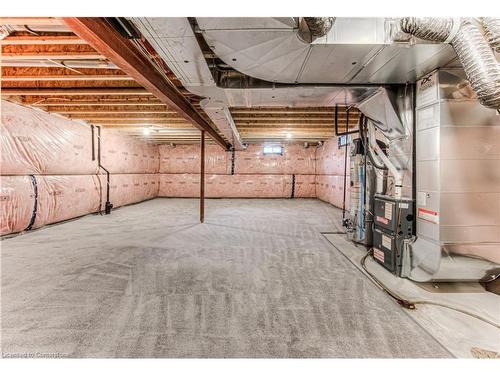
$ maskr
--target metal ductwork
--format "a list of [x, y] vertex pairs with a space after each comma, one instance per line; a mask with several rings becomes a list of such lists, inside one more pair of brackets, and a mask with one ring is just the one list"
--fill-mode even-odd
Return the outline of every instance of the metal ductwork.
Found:
[[7, 25], [3, 25], [1, 26], [0, 27], [0, 40], [3, 39], [11, 34], [12, 30], [13, 31], [11, 27]]
[[490, 46], [496, 53], [500, 53], [500, 18], [495, 18], [485, 17], [482, 22], [485, 32], [485, 36], [487, 41]]
[[481, 33], [480, 29], [468, 18], [459, 19], [449, 18], [428, 18], [406, 17], [401, 19], [401, 29], [405, 32], [425, 40], [447, 43], [451, 44], [459, 58], [468, 79], [481, 104], [487, 107], [495, 109], [500, 109], [500, 67], [492, 50]]
[[325, 36], [330, 31], [333, 26], [335, 22], [335, 17], [304, 17], [299, 19], [299, 24], [298, 35], [301, 40], [307, 43], [311, 43], [316, 39]]

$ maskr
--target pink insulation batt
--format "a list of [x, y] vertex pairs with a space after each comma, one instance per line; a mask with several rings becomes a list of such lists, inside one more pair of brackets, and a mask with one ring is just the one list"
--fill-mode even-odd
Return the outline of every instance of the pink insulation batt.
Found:
[[296, 144], [284, 146], [284, 155], [263, 155], [263, 144], [253, 144], [248, 146], [246, 150], [240, 151], [236, 151], [235, 166], [235, 174], [315, 174], [315, 148], [311, 147], [305, 148], [301, 145]]
[[[94, 175], [61, 175], [57, 176], [35, 176], [37, 189], [37, 203], [35, 220], [32, 227], [37, 228], [44, 225], [61, 221], [98, 211], [99, 207], [101, 190], [98, 177]], [[25, 230], [28, 226], [33, 213], [35, 201], [35, 190], [30, 176], [1, 176], [1, 205], [2, 211], [0, 233], [5, 234]]]
[[101, 165], [105, 166], [111, 173], [158, 173], [159, 167], [159, 153], [158, 146], [138, 140], [112, 129], [101, 128]]
[[[200, 170], [200, 145], [177, 145], [173, 147], [169, 145], [159, 145], [160, 159], [160, 173], [170, 174], [181, 173], [199, 174]], [[227, 152], [217, 145], [206, 145], [205, 150], [205, 173], [210, 174], [230, 174], [231, 166], [231, 152]]]
[[[338, 148], [338, 138], [335, 137], [327, 141], [321, 146], [316, 149], [316, 174], [321, 175], [344, 175], [344, 162], [346, 147]], [[347, 166], [346, 173], [350, 174], [350, 163], [349, 150], [347, 147]]]
[[99, 211], [101, 188], [98, 177], [94, 175], [68, 176], [61, 176], [36, 176], [38, 191], [38, 206], [35, 223], [33, 227], [37, 228], [47, 224], [53, 223]]
[[[1, 101], [1, 173], [2, 177], [0, 185], [2, 210], [0, 231], [2, 235], [25, 230], [29, 226], [31, 218], [36, 217], [31, 227], [35, 228], [102, 210], [106, 199], [106, 178], [103, 171], [98, 169], [98, 133], [97, 128], [84, 123], [71, 120], [36, 109]], [[159, 150], [157, 145], [150, 144], [114, 130], [101, 128], [101, 164], [112, 173], [123, 173], [119, 175], [111, 174], [110, 200], [116, 207], [156, 197], [158, 193]], [[35, 204], [35, 191], [32, 178], [27, 175], [33, 175], [37, 188], [37, 199], [36, 216], [33, 215]]]
[[[158, 196], [159, 180], [159, 174], [114, 174], [110, 176], [110, 201], [114, 207], [117, 207], [154, 198]], [[106, 179], [106, 175], [100, 175], [103, 186], [103, 194], [105, 194]], [[105, 201], [105, 195], [103, 195], [103, 201]]]
[[317, 194], [316, 193], [316, 175], [295, 175], [295, 191], [294, 196], [297, 198], [316, 198]]
[[30, 176], [2, 176], [0, 182], [0, 235], [23, 231], [29, 224], [32, 215], [35, 199]]
[[[205, 196], [208, 198], [283, 198], [290, 197], [291, 193], [291, 175], [207, 175], [205, 178]], [[199, 180], [199, 175], [189, 174], [160, 174], [160, 189], [159, 196], [164, 197], [199, 197], [200, 189]]]
[[[325, 175], [321, 176], [317, 175], [316, 178], [316, 194], [318, 199], [322, 200], [331, 204], [342, 209], [343, 197], [344, 176], [337, 176]], [[350, 183], [349, 176], [347, 176], [346, 183], [346, 208], [350, 207], [349, 206], [349, 185]]]
[[[98, 130], [94, 127], [94, 140], [91, 125], [47, 113], [39, 110], [1, 101], [1, 173], [2, 177], [0, 189], [1, 218], [0, 233], [7, 234], [25, 230], [34, 216], [33, 228], [103, 210], [106, 199], [106, 174], [98, 168]], [[293, 196], [297, 198], [318, 198], [342, 208], [343, 191], [344, 155], [345, 149], [337, 147], [337, 139], [333, 138], [319, 147], [304, 147], [300, 144], [287, 144], [283, 146], [283, 155], [263, 155], [264, 144], [251, 144], [247, 149], [234, 152], [234, 174], [231, 175], [233, 153], [224, 150], [216, 145], [207, 145], [205, 157], [206, 184], [205, 191], [207, 198], [289, 198]], [[117, 207], [157, 197], [199, 197], [200, 145], [154, 145], [123, 134], [113, 129], [101, 128], [100, 137], [101, 164], [110, 171], [110, 202]], [[36, 181], [37, 191], [36, 216], [32, 215], [36, 204], [33, 177]], [[94, 160], [92, 160], [92, 146], [94, 142]], [[347, 190], [347, 207], [349, 195]]]
[[1, 127], [0, 131], [1, 151], [1, 158], [0, 171], [1, 175], [56, 174], [95, 174], [98, 170], [97, 160], [92, 160], [92, 134], [90, 126], [66, 119], [60, 116], [25, 107], [2, 100], [1, 105]]
[[[35, 176], [37, 188], [37, 202], [36, 218], [32, 228], [36, 228], [49, 224], [100, 211], [104, 209], [104, 203], [106, 199], [106, 175], [60, 175], [58, 176]], [[32, 215], [35, 201], [35, 191], [30, 176], [2, 176], [0, 193], [1, 215], [1, 221], [0, 234], [5, 234], [22, 231], [28, 227]], [[158, 193], [158, 174], [119, 174], [110, 176], [110, 202], [117, 207], [157, 197]]]

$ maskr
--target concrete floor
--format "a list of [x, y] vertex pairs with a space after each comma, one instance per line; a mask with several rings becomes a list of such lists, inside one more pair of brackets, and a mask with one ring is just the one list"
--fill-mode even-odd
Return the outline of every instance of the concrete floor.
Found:
[[[417, 304], [414, 310], [405, 309], [404, 312], [410, 315], [417, 323], [423, 327], [456, 357], [461, 358], [485, 358], [486, 352], [489, 358], [500, 358], [500, 329], [473, 317], [441, 306], [429, 304]], [[438, 283], [417, 283], [405, 278], [400, 278], [393, 275], [376, 262], [373, 258], [369, 257], [366, 261], [366, 266], [370, 273], [390, 289], [410, 301], [426, 301], [443, 304], [467, 311], [500, 325], [500, 296], [489, 292], [480, 283], [468, 282]], [[340, 252], [348, 258], [359, 271], [365, 273], [361, 265], [361, 260], [366, 253], [366, 249], [346, 239], [345, 234], [325, 234], [325, 238]]]
[[157, 199], [116, 210], [109, 216], [92, 215], [1, 241], [2, 352], [4, 357], [27, 353], [73, 357], [447, 357], [451, 354], [445, 349], [383, 292], [376, 287], [322, 236], [320, 232], [340, 230], [340, 210], [318, 200], [207, 200], [205, 224], [198, 224], [198, 201], [190, 199]]

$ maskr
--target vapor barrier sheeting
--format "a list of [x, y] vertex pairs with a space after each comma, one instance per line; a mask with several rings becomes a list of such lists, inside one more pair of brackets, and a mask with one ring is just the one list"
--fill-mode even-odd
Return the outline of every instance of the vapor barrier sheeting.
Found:
[[[288, 175], [205, 175], [205, 196], [208, 198], [286, 198], [291, 196], [292, 191], [291, 186], [292, 176]], [[164, 197], [199, 197], [200, 189], [200, 176], [193, 174], [160, 174], [160, 189], [159, 196]]]
[[[160, 159], [160, 173], [172, 174], [177, 173], [185, 173], [196, 174], [200, 172], [200, 145], [178, 145], [174, 146], [168, 145], [159, 145]], [[224, 150], [219, 145], [205, 145], [205, 172], [209, 174], [231, 174], [231, 161], [232, 153]]]
[[[115, 174], [110, 176], [110, 200], [114, 207], [117, 207], [154, 198], [158, 196], [159, 186], [159, 174]], [[105, 176], [102, 176], [103, 181], [105, 184]]]
[[98, 166], [97, 159], [92, 160], [92, 132], [88, 125], [69, 120], [57, 115], [53, 115], [43, 111], [25, 107], [5, 101], [1, 101], [1, 126], [0, 130], [1, 150], [1, 158], [0, 171], [2, 175], [52, 174], [58, 175], [67, 174], [94, 174], [98, 172]]
[[34, 228], [103, 210], [106, 199], [107, 178], [105, 172], [97, 164], [100, 155], [101, 165], [111, 172], [110, 181], [110, 202], [116, 207], [153, 198], [158, 195], [159, 147], [109, 129], [93, 127], [85, 123], [70, 120], [58, 115], [8, 102], [1, 101], [1, 171], [0, 193], [1, 215], [0, 234], [8, 234]]
[[[320, 147], [316, 149], [316, 174], [321, 175], [327, 175], [340, 176], [344, 175], [344, 168], [346, 147], [338, 147], [337, 137], [327, 141]], [[347, 163], [346, 174], [349, 175], [350, 171], [350, 160], [349, 151], [347, 148]]]
[[101, 164], [112, 173], [118, 174], [125, 173], [131, 174], [144, 173], [158, 173], [159, 169], [159, 162], [160, 158], [158, 146], [150, 144], [123, 134], [115, 130], [106, 128], [101, 128]]
[[[103, 210], [106, 197], [106, 175], [75, 175], [39, 176], [1, 176], [0, 196], [1, 220], [0, 235], [18, 232], [32, 228], [38, 228], [44, 225], [62, 221]], [[159, 174], [117, 174], [110, 176], [110, 201], [117, 207], [157, 197], [159, 185]]]
[[97, 126], [93, 131], [91, 126], [81, 122], [73, 121], [57, 115], [11, 103], [7, 101], [1, 101], [1, 164], [0, 171], [1, 175], [90, 175], [98, 173], [98, 156], [100, 152], [102, 165], [106, 167], [111, 173], [157, 173], [159, 169], [159, 155], [158, 146], [141, 141], [120, 133], [116, 130], [101, 128], [100, 147], [99, 151], [98, 133]]
[[[1, 162], [1, 234], [17, 232], [103, 210], [106, 201], [107, 179], [104, 170], [98, 168], [98, 157], [103, 166], [110, 171], [109, 201], [116, 207], [158, 197], [199, 197], [200, 145], [155, 146], [107, 128], [98, 129], [82, 122], [77, 122], [38, 110], [2, 101]], [[332, 139], [319, 147], [290, 144], [283, 145], [283, 155], [264, 155], [264, 144], [253, 144], [243, 151], [227, 152], [215, 145], [207, 145], [205, 158], [207, 175], [205, 190], [207, 198], [318, 198], [342, 208], [343, 194], [344, 148], [338, 148], [337, 139]], [[350, 184], [346, 181], [347, 191]]]
[[311, 174], [315, 174], [315, 147], [310, 147], [306, 148], [299, 144], [287, 145], [283, 147], [283, 155], [270, 154], [264, 155], [264, 148], [262, 144], [253, 144], [248, 146], [244, 151], [235, 151], [235, 174], [302, 174], [306, 175]]
[[[316, 175], [316, 197], [337, 207], [342, 208], [343, 204], [343, 198], [344, 176], [320, 175]], [[349, 175], [346, 178], [346, 209], [350, 208], [349, 207], [349, 197], [350, 199], [349, 188], [350, 184]]]

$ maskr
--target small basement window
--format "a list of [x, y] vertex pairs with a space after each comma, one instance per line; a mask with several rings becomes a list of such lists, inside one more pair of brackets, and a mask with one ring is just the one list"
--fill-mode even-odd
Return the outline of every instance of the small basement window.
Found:
[[264, 147], [263, 151], [264, 155], [274, 154], [283, 155], [283, 146], [271, 145], [273, 146], [264, 146]]

